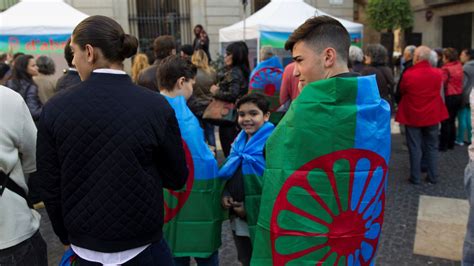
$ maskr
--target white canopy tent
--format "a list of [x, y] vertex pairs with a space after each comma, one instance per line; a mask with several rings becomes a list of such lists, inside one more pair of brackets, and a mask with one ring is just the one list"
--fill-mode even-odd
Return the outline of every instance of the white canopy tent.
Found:
[[7, 53], [11, 54], [19, 52], [36, 55], [47, 55], [51, 57], [56, 64], [56, 77], [61, 74], [60, 69], [68, 68], [63, 56], [64, 52], [64, 47], [72, 32], [78, 23], [89, 16], [75, 9], [61, 0], [22, 0], [0, 14], [0, 53]]
[[0, 14], [0, 35], [32, 35], [55, 34], [71, 34], [73, 29], [79, 22], [88, 17], [89, 16], [75, 9], [61, 0], [23, 0]]
[[334, 18], [341, 22], [351, 35], [352, 42], [359, 45], [362, 38], [363, 26], [362, 24], [335, 17], [317, 9], [301, 0], [271, 0], [271, 2], [261, 9], [249, 17], [245, 19], [245, 36], [244, 33], [244, 21], [238, 22], [232, 25], [219, 30], [219, 40], [220, 44], [245, 40], [257, 39], [257, 54], [261, 45], [269, 45], [275, 48], [283, 48], [285, 42], [288, 37], [296, 28], [302, 24], [309, 18], [316, 16], [326, 15]]

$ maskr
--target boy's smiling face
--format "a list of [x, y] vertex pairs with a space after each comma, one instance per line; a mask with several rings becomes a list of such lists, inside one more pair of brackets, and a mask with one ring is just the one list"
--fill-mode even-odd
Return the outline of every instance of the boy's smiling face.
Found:
[[260, 129], [260, 128], [269, 118], [270, 114], [269, 112], [265, 114], [260, 110], [256, 104], [249, 102], [241, 104], [238, 110], [238, 123], [241, 128], [250, 136], [251, 136]]

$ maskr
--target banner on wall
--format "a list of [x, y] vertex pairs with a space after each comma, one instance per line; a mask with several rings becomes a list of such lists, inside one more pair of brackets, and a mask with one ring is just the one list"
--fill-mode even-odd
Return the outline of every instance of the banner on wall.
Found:
[[[285, 43], [289, 37], [291, 33], [292, 32], [277, 32], [261, 31], [260, 34], [260, 46], [270, 46], [274, 48], [284, 48]], [[360, 47], [362, 47], [362, 34], [361, 32], [358, 32], [354, 33], [350, 33], [351, 43], [353, 45]]]
[[48, 34], [46, 35], [0, 35], [0, 52], [10, 52], [14, 53], [21, 52], [28, 54], [34, 54], [57, 53], [63, 53], [67, 41], [71, 35], [69, 34]]

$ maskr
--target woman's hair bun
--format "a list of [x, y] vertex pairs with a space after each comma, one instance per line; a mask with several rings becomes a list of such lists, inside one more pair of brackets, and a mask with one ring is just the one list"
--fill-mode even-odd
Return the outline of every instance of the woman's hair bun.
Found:
[[137, 53], [138, 45], [138, 41], [136, 37], [128, 34], [123, 34], [122, 48], [120, 52], [120, 53], [124, 58], [128, 58], [136, 54]]

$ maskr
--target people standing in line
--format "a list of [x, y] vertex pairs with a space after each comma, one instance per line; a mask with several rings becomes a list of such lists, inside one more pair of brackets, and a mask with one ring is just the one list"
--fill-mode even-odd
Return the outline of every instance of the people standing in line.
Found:
[[26, 265], [33, 266], [47, 266], [47, 247], [39, 231], [41, 215], [33, 209], [26, 199], [28, 192], [27, 179], [26, 174], [36, 172], [36, 128], [29, 111], [22, 97], [17, 93], [4, 86], [0, 86], [0, 133], [0, 165], [0, 265], [22, 266]]
[[353, 45], [351, 45], [349, 49], [349, 58], [350, 68], [352, 72], [361, 73], [364, 67], [364, 54], [361, 48], [357, 46]]
[[463, 85], [463, 69], [458, 57], [458, 52], [453, 48], [445, 48], [443, 51], [443, 65], [441, 68], [443, 72], [443, 83], [446, 107], [449, 113], [449, 118], [445, 120], [441, 123], [439, 150], [444, 152], [448, 149], [453, 149], [455, 144], [456, 134], [456, 129], [455, 122], [457, 114], [461, 106]]
[[289, 101], [295, 100], [298, 95], [299, 95], [300, 91], [298, 84], [299, 82], [298, 78], [293, 74], [295, 65], [295, 62], [292, 62], [289, 64], [284, 68], [280, 90], [280, 98], [279, 100], [281, 105], [283, 105]]
[[391, 69], [387, 65], [387, 51], [385, 47], [380, 44], [370, 44], [366, 47], [365, 54], [365, 60], [366, 66], [361, 70], [361, 75], [368, 75], [375, 74], [380, 95], [384, 99], [392, 105], [393, 101], [392, 99], [393, 91], [395, 84], [393, 76]]
[[72, 62], [73, 60], [73, 55], [70, 44], [70, 39], [67, 40], [64, 50], [64, 57], [68, 65], [68, 69], [64, 70], [64, 74], [59, 78], [56, 84], [56, 88], [55, 91], [56, 93], [77, 84], [81, 82], [81, 80], [79, 74], [74, 66]]
[[133, 57], [132, 70], [131, 76], [133, 81], [133, 82], [137, 83], [139, 74], [142, 70], [147, 68], [150, 66], [148, 62], [148, 57], [143, 53], [138, 53]]
[[[460, 55], [460, 60], [463, 65], [464, 78], [463, 79], [463, 87], [461, 107], [458, 113], [458, 129], [455, 144], [462, 146], [465, 144], [470, 145], [472, 137], [472, 127], [470, 113], [471, 115], [469, 100], [470, 94], [474, 85], [474, 49], [463, 49]], [[466, 133], [467, 140], [465, 140], [465, 135]]]
[[139, 74], [137, 84], [141, 86], [145, 87], [153, 91], [159, 92], [159, 87], [158, 76], [157, 70], [162, 59], [166, 58], [167, 56], [176, 54], [176, 43], [174, 37], [170, 35], [164, 35], [156, 38], [153, 43], [153, 49], [155, 57], [155, 60], [153, 64], [147, 68], [143, 69]]
[[173, 265], [171, 253], [162, 236], [163, 216], [163, 188], [174, 190], [181, 189], [186, 181], [188, 173], [180, 132], [173, 110], [161, 94], [142, 89], [135, 85], [123, 69], [123, 61], [137, 53], [138, 40], [124, 32], [120, 25], [112, 19], [104, 16], [90, 16], [78, 24], [72, 33], [71, 46], [74, 56], [73, 61], [83, 82], [64, 91], [60, 97], [54, 97], [46, 104], [39, 123], [38, 132], [37, 160], [38, 172], [42, 179], [42, 197], [55, 233], [64, 245], [69, 245], [78, 256], [76, 265], [118, 264], [123, 265]]
[[238, 260], [245, 266], [249, 266], [252, 253], [253, 240], [255, 239], [255, 227], [257, 222], [260, 205], [260, 197], [262, 192], [263, 182], [263, 175], [265, 168], [264, 150], [266, 141], [274, 129], [274, 125], [269, 122], [270, 112], [270, 105], [264, 95], [255, 93], [244, 96], [238, 100], [236, 107], [238, 111], [238, 123], [241, 129], [242, 129], [232, 145], [231, 153], [219, 171], [219, 176], [228, 179], [226, 183], [222, 197], [222, 206], [229, 211], [233, 237], [237, 250]]
[[[248, 48], [244, 41], [231, 43], [226, 49], [226, 54], [224, 58], [224, 62], [226, 67], [226, 71], [223, 78], [219, 82], [217, 86], [213, 85], [210, 90], [214, 98], [227, 102], [236, 103], [237, 99], [248, 93], [248, 88], [250, 69], [248, 58]], [[219, 126], [219, 136], [221, 144], [225, 157], [229, 155], [232, 142], [233, 142], [239, 131], [236, 123], [229, 126]]]
[[195, 82], [192, 96], [188, 101], [188, 106], [200, 121], [204, 129], [205, 138], [208, 144], [214, 152], [216, 151], [215, 126], [202, 120], [202, 115], [212, 99], [212, 94], [210, 91], [211, 86], [217, 83], [216, 71], [208, 64], [208, 59], [206, 53], [200, 49], [194, 52], [191, 61], [197, 68], [197, 74], [195, 78]]
[[435, 185], [438, 180], [438, 145], [439, 123], [448, 117], [448, 113], [441, 97], [440, 90], [442, 82], [442, 75], [439, 69], [432, 67], [429, 61], [431, 56], [431, 49], [425, 46], [421, 46], [416, 48], [412, 67], [405, 72], [404, 77], [400, 84], [400, 92], [402, 96], [396, 116], [396, 121], [406, 126], [406, 139], [409, 151], [410, 165], [410, 173], [409, 182], [413, 184], [419, 184], [421, 179], [421, 173], [422, 157], [426, 164], [427, 170], [427, 174], [426, 181]]
[[38, 95], [42, 103], [45, 104], [55, 93], [57, 79], [53, 76], [55, 72], [55, 64], [51, 57], [45, 56], [39, 56], [36, 60], [36, 64], [38, 68], [39, 75], [33, 77], [34, 82], [38, 85]]
[[14, 64], [11, 78], [6, 82], [6, 86], [12, 89], [17, 92], [22, 96], [26, 103], [35, 122], [39, 120], [43, 105], [38, 95], [38, 88], [36, 84], [33, 80], [33, 77], [39, 74], [35, 59], [32, 55], [21, 55], [15, 59], [15, 64]]
[[[199, 265], [219, 266], [218, 249], [221, 245], [221, 227], [224, 216], [220, 206], [219, 198], [222, 188], [222, 181], [218, 179], [218, 165], [213, 153], [205, 142], [203, 131], [198, 120], [188, 107], [186, 102], [193, 93], [193, 86], [197, 69], [192, 63], [177, 56], [169, 56], [162, 61], [159, 68], [160, 92], [170, 104], [175, 112], [184, 142], [191, 158], [187, 157], [187, 163], [193, 167], [192, 176], [188, 177], [188, 182], [183, 193], [188, 193], [189, 197], [177, 214], [166, 223], [164, 229], [164, 235], [170, 246], [176, 266], [189, 266], [191, 255]], [[165, 200], [176, 200], [175, 196], [170, 196]]]
[[209, 62], [213, 60], [212, 59], [209, 50], [209, 38], [207, 33], [204, 29], [202, 25], [199, 24], [194, 27], [194, 33], [195, 37], [193, 41], [193, 49], [196, 50], [203, 49], [206, 54], [208, 57]]

